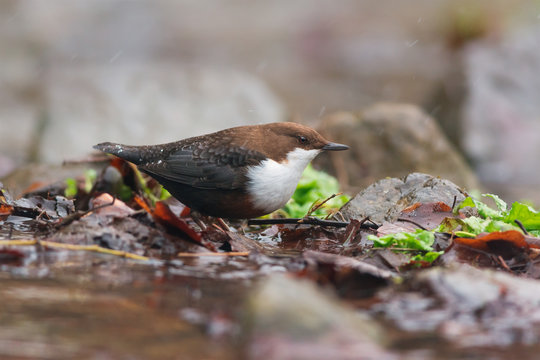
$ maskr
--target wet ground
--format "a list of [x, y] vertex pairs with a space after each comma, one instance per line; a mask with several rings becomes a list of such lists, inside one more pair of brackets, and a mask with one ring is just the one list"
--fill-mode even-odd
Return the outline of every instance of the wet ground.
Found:
[[[241, 325], [246, 315], [244, 310], [249, 291], [263, 274], [284, 272], [293, 267], [291, 259], [297, 251], [285, 249], [273, 259], [258, 254], [256, 259], [245, 256], [185, 256], [166, 261], [160, 260], [139, 261], [94, 252], [44, 248], [38, 245], [0, 246], [0, 284], [0, 359], [63, 359], [84, 358], [115, 359], [119, 358], [156, 359], [236, 359], [244, 357], [243, 353]], [[0, 240], [33, 240], [37, 231], [35, 222], [24, 217], [12, 216], [0, 222]], [[256, 236], [273, 252], [278, 250], [278, 246], [270, 246], [271, 240], [264, 236]]]
[[[24, 266], [2, 265], [0, 295], [2, 302], [0, 309], [0, 358], [32, 358], [55, 359], [90, 358], [199, 358], [232, 359], [240, 357], [235, 340], [238, 334], [238, 314], [247, 289], [252, 280], [242, 278], [241, 271], [235, 274], [242, 261], [235, 260], [225, 264], [222, 259], [196, 259], [185, 264], [180, 271], [173, 265], [165, 266], [161, 263], [145, 264], [106, 255], [78, 252], [56, 251], [44, 254], [32, 254]], [[201, 261], [208, 270], [206, 275], [189, 269], [190, 265], [199, 268]], [[208, 275], [218, 271], [230, 279]]]
[[229, 223], [230, 231], [210, 223], [204, 231], [186, 214], [178, 202], [157, 202], [152, 209], [134, 199], [127, 203], [98, 194], [92, 195], [93, 209], [75, 211], [76, 202], [55, 194], [33, 195], [14, 202], [4, 190], [0, 216], [0, 359], [395, 359], [535, 359], [540, 349], [540, 248], [535, 237], [512, 232], [500, 233], [478, 249], [438, 232], [433, 249], [445, 252], [433, 263], [411, 261], [411, 256], [385, 248], [374, 248], [367, 235], [391, 232], [409, 226], [433, 226], [453, 214], [436, 203], [420, 205], [400, 214], [402, 221], [377, 227], [353, 218], [346, 227], [307, 225], [248, 226], [242, 222]]
[[[248, 357], [250, 332], [247, 302], [254, 287], [269, 274], [288, 272], [298, 274], [306, 266], [296, 258], [300, 252], [289, 249], [299, 245], [298, 241], [277, 240], [272, 245], [270, 237], [262, 241], [274, 255], [182, 257], [171, 261], [138, 261], [94, 252], [40, 249], [38, 245], [10, 247], [12, 253], [4, 251], [0, 260], [0, 299], [0, 359], [61, 359], [84, 358], [115, 359], [235, 359]], [[508, 359], [520, 354], [520, 358], [533, 358], [540, 348], [536, 344], [538, 329], [533, 330], [527, 342], [527, 335], [517, 344], [507, 337], [518, 332], [499, 332], [506, 340], [500, 339], [502, 346], [492, 345], [493, 333], [485, 338], [487, 345], [479, 347], [479, 334], [467, 334], [460, 322], [445, 321], [447, 310], [434, 311], [435, 303], [408, 288], [389, 287], [390, 294], [364, 298], [344, 298], [345, 302], [376, 320], [382, 327], [387, 347], [382, 358], [426, 359], [469, 358]], [[19, 223], [11, 233], [11, 239], [24, 239], [31, 235], [23, 221]], [[456, 331], [455, 337], [468, 336], [477, 344], [469, 344], [465, 341], [449, 341], [439, 334], [442, 326], [447, 334]], [[1, 238], [6, 238], [6, 226], [2, 226]], [[351, 353], [349, 358], [364, 358]], [[471, 300], [464, 295], [463, 302]]]

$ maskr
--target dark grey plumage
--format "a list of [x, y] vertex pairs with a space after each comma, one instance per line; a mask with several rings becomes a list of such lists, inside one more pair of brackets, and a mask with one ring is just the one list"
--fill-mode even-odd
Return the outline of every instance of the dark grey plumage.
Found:
[[210, 143], [196, 138], [191, 138], [179, 142], [150, 146], [131, 146], [107, 142], [95, 145], [94, 148], [117, 156], [135, 164], [143, 171], [150, 175], [202, 189], [241, 189], [245, 182], [245, 172], [237, 170], [250, 165], [257, 165], [266, 157], [261, 153], [241, 147], [228, 145], [226, 141]]
[[[296, 149], [311, 150], [345, 150], [348, 146], [331, 143], [314, 130], [302, 125], [293, 123], [275, 123], [261, 125], [234, 127], [210, 134], [159, 145], [143, 146], [131, 146], [107, 142], [93, 146], [98, 150], [115, 155], [137, 165], [140, 170], [150, 175], [163, 185], [173, 196], [189, 207], [207, 215], [229, 218], [247, 218], [260, 216], [276, 210], [254, 205], [253, 196], [258, 196], [249, 187], [257, 180], [248, 176], [248, 170], [258, 165], [266, 166], [277, 163], [287, 163], [289, 153]], [[271, 184], [277, 186], [282, 186], [279, 181]], [[274, 193], [270, 192], [270, 196], [274, 198]], [[275, 162], [264, 162], [269, 159]]]

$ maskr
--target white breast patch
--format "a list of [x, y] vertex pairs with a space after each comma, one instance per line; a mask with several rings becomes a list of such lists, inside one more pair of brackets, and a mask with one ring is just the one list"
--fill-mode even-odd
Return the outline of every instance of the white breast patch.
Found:
[[288, 154], [287, 159], [280, 163], [270, 159], [263, 160], [260, 164], [249, 169], [247, 175], [249, 181], [247, 189], [253, 200], [253, 204], [256, 208], [269, 213], [281, 208], [291, 197], [294, 192], [303, 171], [310, 161], [319, 154], [321, 150], [306, 150], [298, 148]]

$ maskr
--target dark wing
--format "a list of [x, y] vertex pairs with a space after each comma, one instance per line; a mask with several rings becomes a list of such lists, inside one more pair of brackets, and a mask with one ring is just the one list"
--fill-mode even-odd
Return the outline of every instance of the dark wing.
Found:
[[240, 189], [245, 179], [245, 167], [249, 165], [257, 165], [265, 158], [264, 154], [241, 147], [224, 144], [193, 142], [166, 151], [160, 159], [137, 165], [140, 169], [151, 175], [169, 180], [202, 189]]

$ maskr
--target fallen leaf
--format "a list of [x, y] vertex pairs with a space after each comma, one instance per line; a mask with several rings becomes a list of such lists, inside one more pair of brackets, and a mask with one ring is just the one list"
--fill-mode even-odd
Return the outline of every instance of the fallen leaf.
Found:
[[508, 230], [510, 231], [498, 232], [493, 232], [488, 234], [480, 235], [475, 238], [455, 238], [454, 241], [458, 244], [469, 246], [477, 249], [485, 251], [490, 251], [490, 243], [503, 241], [509, 243], [518, 248], [530, 249], [530, 247], [539, 248], [537, 244], [530, 244], [525, 240], [525, 236], [520, 232], [515, 230]]
[[152, 210], [143, 198], [137, 195], [135, 195], [133, 200], [143, 209], [150, 214], [152, 214]]
[[[119, 217], [123, 217], [131, 215], [136, 212], [122, 201], [114, 198], [108, 193], [104, 193], [91, 200], [92, 208], [96, 208], [102, 206], [93, 212], [102, 215], [106, 215]], [[111, 206], [104, 206], [109, 205]]]
[[199, 233], [196, 232], [188, 223], [181, 219], [172, 212], [168, 206], [161, 201], [157, 201], [155, 207], [155, 209], [151, 212], [155, 220], [165, 226], [173, 228], [179, 230], [188, 236], [192, 240], [201, 245], [213, 251], [217, 251], [214, 245], [204, 240]]
[[379, 268], [372, 264], [346, 256], [331, 254], [311, 250], [307, 250], [302, 253], [307, 265], [302, 275], [314, 279], [320, 284], [330, 284], [334, 286], [340, 296], [351, 298], [363, 298], [371, 296], [379, 288], [388, 284], [390, 280], [396, 276], [394, 272]]
[[5, 204], [0, 204], [0, 216], [6, 216], [10, 215], [13, 211], [13, 206]]
[[440, 225], [441, 222], [447, 217], [453, 217], [452, 209], [446, 204], [442, 202], [431, 202], [429, 203], [416, 203], [403, 210], [400, 215], [396, 224], [403, 223], [403, 222], [415, 225], [417, 229], [419, 227], [427, 229], [433, 229]]

